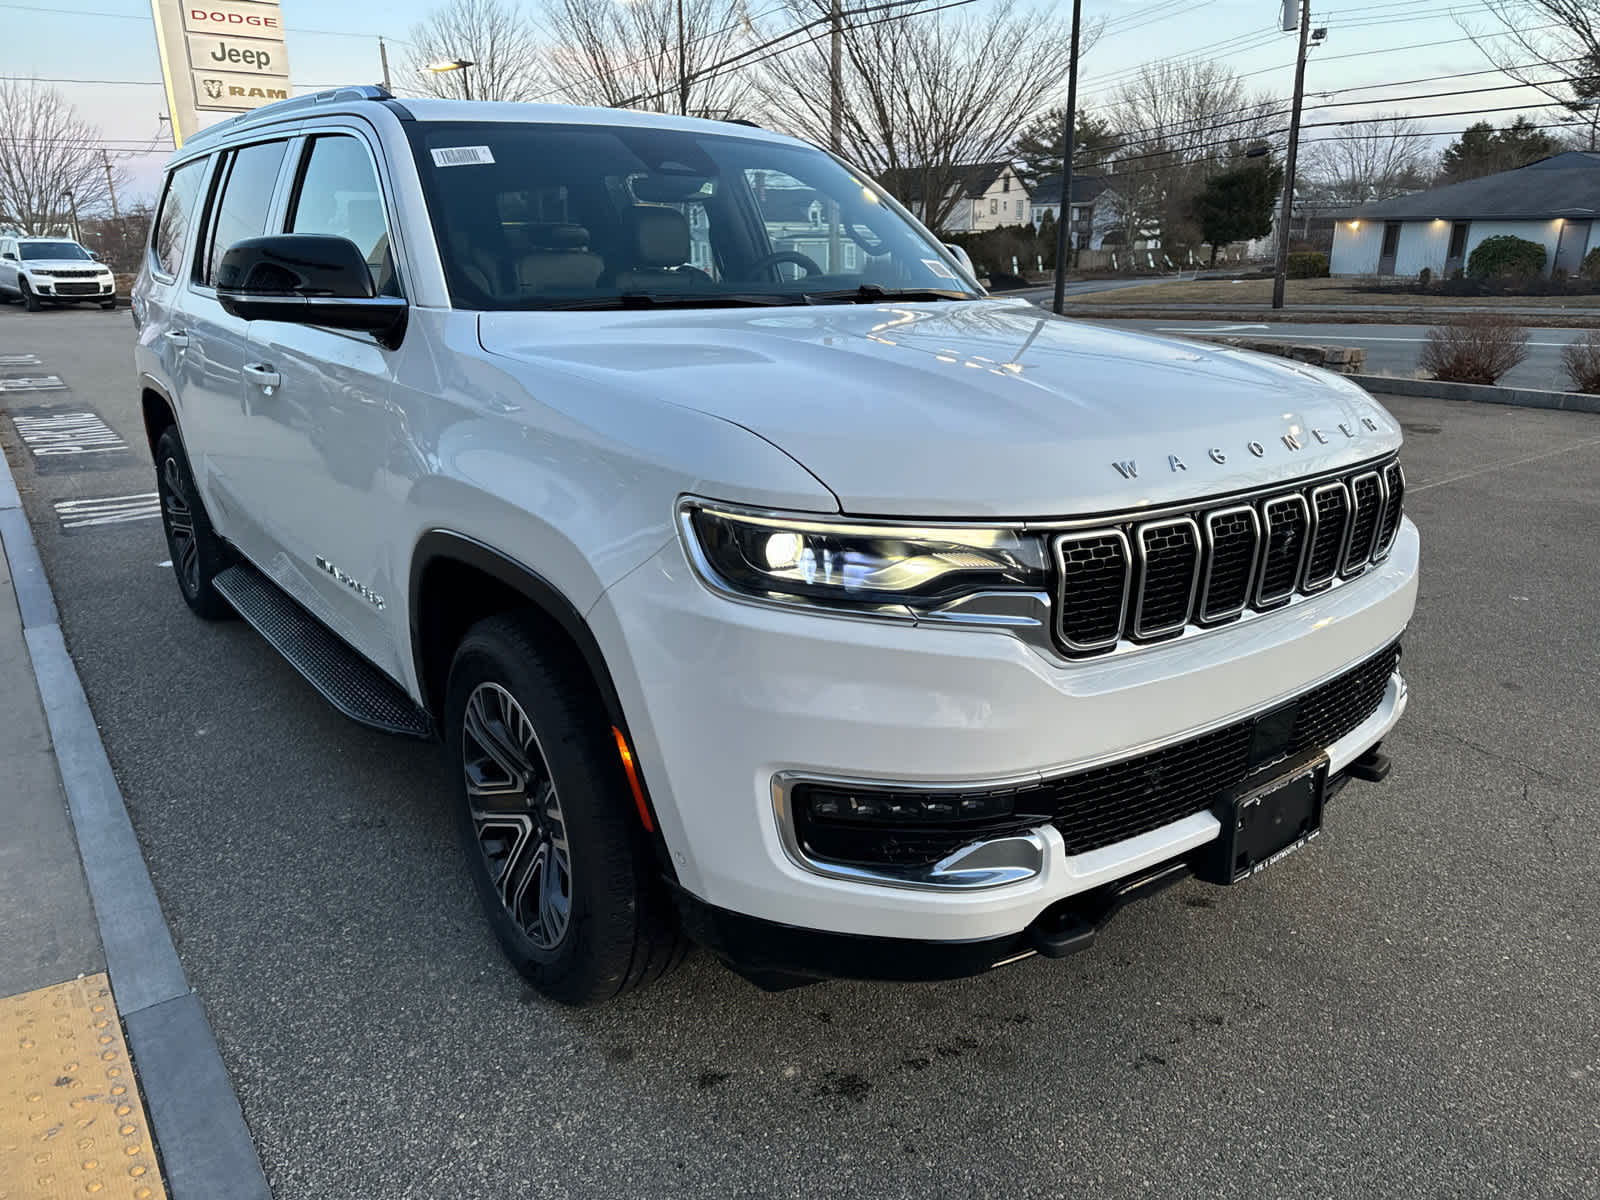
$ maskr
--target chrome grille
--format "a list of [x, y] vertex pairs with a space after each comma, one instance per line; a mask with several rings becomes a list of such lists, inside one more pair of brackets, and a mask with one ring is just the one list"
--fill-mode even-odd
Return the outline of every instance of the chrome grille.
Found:
[[1265, 546], [1257, 595], [1257, 607], [1270, 607], [1288, 600], [1296, 588], [1307, 547], [1310, 524], [1310, 511], [1305, 497], [1298, 493], [1268, 499], [1263, 505], [1263, 525], [1265, 533]]
[[1338, 571], [1350, 523], [1350, 503], [1348, 490], [1341, 481], [1314, 488], [1311, 493], [1313, 528], [1302, 588], [1306, 591], [1319, 590], [1330, 585]]
[[1346, 575], [1358, 573], [1370, 559], [1382, 509], [1382, 487], [1379, 475], [1375, 471], [1355, 476], [1350, 485], [1354, 508], [1352, 531], [1342, 571]]
[[1359, 574], [1391, 549], [1402, 519], [1404, 478], [1397, 460], [1383, 465], [1316, 481], [1251, 500], [1223, 502], [1155, 520], [1138, 521], [1137, 514], [1108, 519], [1104, 526], [1060, 534], [1053, 542], [1057, 597], [1056, 640], [1067, 656], [1084, 657], [1108, 652], [1123, 641], [1148, 642], [1178, 635], [1190, 627], [1222, 624], [1250, 610], [1271, 609]]
[[1200, 547], [1198, 525], [1187, 517], [1141, 525], [1137, 532], [1138, 564], [1133, 625], [1135, 637], [1154, 638], [1180, 632], [1187, 624], [1197, 582]]
[[1253, 506], [1242, 505], [1205, 514], [1207, 560], [1202, 575], [1198, 617], [1202, 623], [1218, 622], [1237, 616], [1246, 606], [1258, 559], [1260, 536], [1260, 521]]
[[1055, 541], [1056, 563], [1063, 588], [1075, 598], [1070, 611], [1063, 607], [1058, 625], [1058, 636], [1069, 651], [1078, 653], [1112, 648], [1121, 635], [1132, 568], [1127, 537], [1120, 530], [1105, 530], [1064, 536]]
[[1386, 556], [1398, 531], [1403, 507], [1404, 483], [1403, 470], [1397, 461], [1387, 465], [1383, 472], [1384, 510], [1372, 556], [1375, 560]]

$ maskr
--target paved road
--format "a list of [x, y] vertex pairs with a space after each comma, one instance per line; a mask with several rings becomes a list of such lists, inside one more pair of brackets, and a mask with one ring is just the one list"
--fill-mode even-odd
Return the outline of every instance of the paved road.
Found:
[[[0, 407], [98, 413], [134, 450], [57, 458], [47, 471], [0, 418], [75, 656], [189, 975], [206, 1007], [279, 1200], [419, 1196], [1104, 1197], [1593, 1197], [1600, 1192], [1600, 849], [1595, 840], [1600, 650], [1593, 635], [1600, 529], [1600, 418], [1416, 400], [1393, 402], [1409, 431], [1410, 508], [1427, 536], [1421, 606], [1406, 644], [1413, 708], [1388, 744], [1397, 765], [1389, 783], [1347, 791], [1317, 846], [1237, 890], [1186, 884], [1124, 914], [1091, 952], [1061, 963], [1031, 960], [975, 980], [922, 987], [835, 984], [767, 996], [700, 956], [660, 986], [602, 1010], [573, 1012], [543, 1003], [503, 964], [481, 922], [445, 814], [436, 749], [375, 735], [338, 717], [245, 626], [199, 624], [181, 604], [152, 518], [64, 527], [56, 503], [136, 495], [152, 488], [128, 374], [129, 316], [85, 311], [32, 316], [0, 309], [0, 354], [24, 352], [66, 383], [59, 393], [0, 393]], [[127, 515], [135, 500], [98, 507]]]
[[[1208, 332], [1231, 333], [1280, 340], [1355, 346], [1367, 350], [1369, 372], [1411, 376], [1415, 371], [1429, 327], [1414, 325], [1378, 325], [1261, 323], [1169, 319], [1105, 322], [1116, 327], [1133, 327], [1175, 336]], [[1561, 361], [1562, 350], [1577, 339], [1588, 336], [1589, 330], [1539, 328], [1531, 330], [1526, 361], [1502, 377], [1503, 385], [1565, 391], [1571, 386]]]

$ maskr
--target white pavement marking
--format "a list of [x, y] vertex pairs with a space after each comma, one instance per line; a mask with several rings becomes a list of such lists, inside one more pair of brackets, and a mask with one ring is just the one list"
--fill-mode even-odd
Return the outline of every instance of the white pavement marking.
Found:
[[25, 366], [40, 365], [40, 360], [36, 354], [0, 354], [0, 367], [15, 366]]
[[[1384, 342], [1418, 344], [1427, 341], [1425, 337], [1410, 338], [1348, 335], [1335, 333], [1323, 334], [1277, 332], [1274, 337], [1285, 340], [1312, 340], [1342, 342]], [[1266, 325], [1256, 326], [1234, 326], [1199, 329], [1158, 328], [1153, 332], [1188, 333], [1209, 334], [1227, 332], [1240, 329], [1268, 329]], [[1527, 346], [1559, 348], [1570, 344], [1565, 342], [1546, 342], [1528, 341]]]
[[13, 414], [13, 420], [22, 439], [36, 457], [126, 451], [128, 445], [95, 414], [86, 412], [69, 412], [33, 415]]
[[165, 560], [157, 564], [158, 568], [169, 568], [173, 565], [171, 559]]
[[0, 392], [11, 392], [53, 390], [64, 389], [66, 385], [59, 377], [52, 375], [33, 377], [17, 377], [0, 379]]
[[53, 506], [64, 529], [68, 529], [156, 518], [160, 515], [158, 496], [154, 492], [123, 496], [91, 499], [56, 501]]

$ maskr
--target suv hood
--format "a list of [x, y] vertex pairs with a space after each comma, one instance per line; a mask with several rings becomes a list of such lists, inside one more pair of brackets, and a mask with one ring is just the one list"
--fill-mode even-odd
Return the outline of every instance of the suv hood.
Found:
[[961, 518], [1056, 517], [1131, 509], [1267, 485], [1369, 460], [1400, 445], [1399, 425], [1358, 386], [1315, 368], [1226, 348], [1135, 334], [1059, 319], [1021, 300], [664, 311], [483, 313], [479, 322], [483, 349], [537, 367], [545, 385], [550, 372], [581, 376], [611, 391], [666, 401], [734, 422], [783, 449], [824, 483], [850, 514]]
[[21, 261], [18, 265], [27, 270], [60, 270], [73, 269], [92, 270], [109, 269], [105, 264], [92, 260], [71, 259], [53, 260], [29, 259]]

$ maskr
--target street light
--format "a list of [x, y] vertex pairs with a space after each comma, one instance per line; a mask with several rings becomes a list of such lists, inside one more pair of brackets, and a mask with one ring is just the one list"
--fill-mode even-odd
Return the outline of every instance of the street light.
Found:
[[443, 60], [426, 64], [424, 69], [436, 73], [444, 73], [458, 70], [462, 72], [462, 81], [465, 99], [472, 100], [469, 80], [465, 71], [476, 64], [471, 60], [457, 59], [455, 60]]

